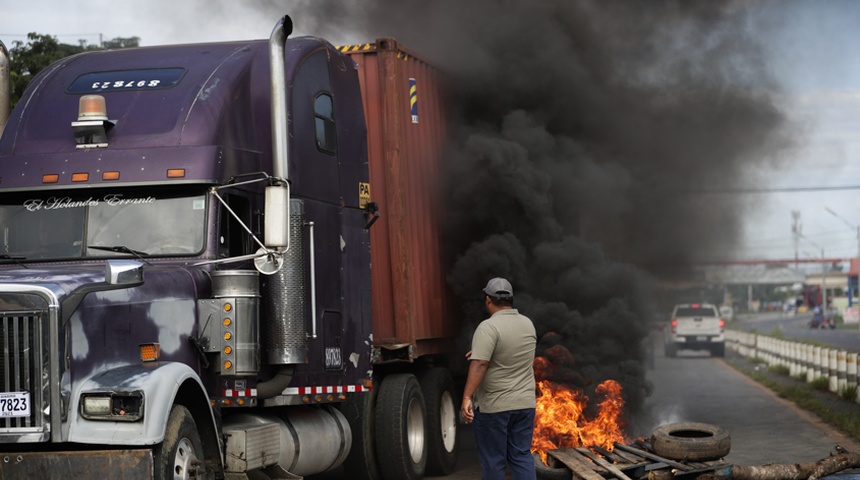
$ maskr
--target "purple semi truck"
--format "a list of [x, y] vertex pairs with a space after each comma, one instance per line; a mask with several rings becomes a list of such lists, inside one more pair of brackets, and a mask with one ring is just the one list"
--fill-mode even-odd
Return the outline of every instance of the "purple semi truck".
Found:
[[[63, 59], [39, 73], [10, 114], [7, 57], [0, 62], [0, 168], [0, 478], [70, 478], [106, 474], [113, 478], [300, 478], [343, 466], [355, 478], [419, 479], [428, 467], [449, 474], [456, 459], [456, 396], [447, 369], [413, 358], [388, 358], [372, 337], [370, 233], [380, 213], [370, 191], [367, 130], [357, 63], [323, 40], [310, 37], [288, 38], [292, 22], [284, 16], [267, 40], [87, 52]], [[375, 438], [378, 422], [385, 422], [385, 438]]]

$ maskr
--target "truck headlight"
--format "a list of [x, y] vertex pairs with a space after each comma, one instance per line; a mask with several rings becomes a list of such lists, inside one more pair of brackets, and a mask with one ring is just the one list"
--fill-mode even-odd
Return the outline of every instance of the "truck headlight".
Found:
[[130, 392], [95, 392], [83, 393], [81, 397], [81, 415], [88, 420], [123, 421], [132, 422], [141, 420], [143, 416], [144, 395], [142, 391], [134, 391]]

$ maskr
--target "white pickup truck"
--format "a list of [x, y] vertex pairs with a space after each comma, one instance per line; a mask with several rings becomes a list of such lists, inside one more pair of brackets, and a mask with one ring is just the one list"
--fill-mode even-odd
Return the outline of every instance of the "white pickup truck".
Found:
[[709, 350], [712, 356], [721, 357], [725, 355], [725, 321], [721, 318], [717, 307], [711, 304], [679, 304], [674, 307], [669, 328], [664, 330], [664, 341], [665, 353], [667, 357], [675, 357], [678, 350], [684, 349], [691, 350]]

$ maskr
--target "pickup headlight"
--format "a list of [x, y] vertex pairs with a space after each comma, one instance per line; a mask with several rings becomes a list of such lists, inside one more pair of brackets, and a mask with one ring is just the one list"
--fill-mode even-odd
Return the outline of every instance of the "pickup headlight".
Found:
[[83, 393], [81, 397], [81, 415], [88, 420], [118, 421], [133, 422], [141, 420], [143, 416], [144, 396], [142, 391], [134, 391], [130, 392], [95, 392]]

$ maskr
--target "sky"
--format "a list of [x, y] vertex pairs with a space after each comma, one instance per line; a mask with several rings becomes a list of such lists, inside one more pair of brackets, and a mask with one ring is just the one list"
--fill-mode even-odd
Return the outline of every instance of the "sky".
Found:
[[[773, 153], [773, 161], [754, 162], [748, 170], [749, 181], [735, 187], [713, 178], [714, 196], [745, 196], [749, 206], [736, 213], [744, 218], [745, 233], [739, 247], [711, 253], [715, 259], [780, 259], [821, 257], [844, 258], [858, 255], [858, 226], [860, 222], [860, 140], [860, 30], [860, 3], [852, 0], [815, 0], [782, 2], [753, 0], [737, 4], [748, 12], [743, 16], [749, 28], [760, 33], [763, 61], [779, 85], [753, 85], [749, 88], [779, 89], [779, 108], [793, 124], [793, 144]], [[76, 2], [65, 0], [0, 1], [0, 39], [9, 46], [32, 32], [56, 36], [63, 43], [76, 43], [80, 38], [90, 43], [120, 37], [140, 36], [142, 46], [165, 44], [267, 38], [280, 13], [294, 15], [296, 34], [318, 34], [297, 13], [312, 0], [281, 2], [275, 0], [239, 2], [164, 0], [150, 0], [143, 4], [119, 0]], [[346, 32], [326, 38], [336, 44], [369, 41], [373, 38], [358, 38]], [[795, 214], [803, 238], [792, 235]]]

